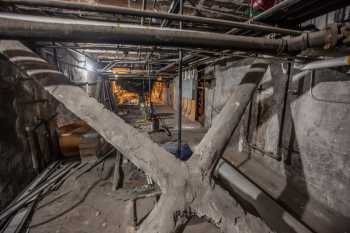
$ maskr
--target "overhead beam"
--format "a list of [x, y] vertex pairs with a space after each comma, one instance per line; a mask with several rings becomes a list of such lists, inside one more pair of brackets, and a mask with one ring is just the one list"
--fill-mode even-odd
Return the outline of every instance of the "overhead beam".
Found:
[[138, 44], [147, 45], [158, 45], [174, 47], [178, 47], [226, 49], [232, 49], [242, 51], [250, 51], [268, 53], [283, 53], [298, 52], [307, 48], [322, 47], [327, 44], [333, 45], [338, 42], [338, 28], [334, 27], [323, 31], [310, 33], [288, 39], [275, 39], [230, 35], [215, 33], [173, 29], [140, 26], [88, 20], [72, 20], [63, 18], [32, 16], [4, 13], [0, 13], [0, 38], [7, 39], [15, 39], [43, 41], [60, 41], [81, 42], [104, 43]]
[[167, 20], [171, 20], [210, 25], [217, 26], [225, 26], [234, 28], [245, 29], [276, 33], [294, 35], [299, 35], [301, 31], [256, 24], [242, 23], [242, 22], [223, 20], [203, 17], [183, 15], [174, 14], [177, 4], [178, 5], [177, 1], [173, 1], [171, 10], [173, 10], [168, 13], [163, 12], [147, 11], [146, 10], [140, 11], [140, 10], [123, 7], [101, 4], [96, 4], [75, 2], [71, 2], [55, 0], [44, 0], [46, 1], [38, 0], [2, 0], [1, 3], [14, 4], [24, 5], [28, 6], [37, 7], [48, 7], [69, 9], [74, 10], [87, 11], [118, 14], [132, 16], [146, 17], [164, 19], [167, 21], [163, 21], [162, 26], [166, 26], [168, 21]]

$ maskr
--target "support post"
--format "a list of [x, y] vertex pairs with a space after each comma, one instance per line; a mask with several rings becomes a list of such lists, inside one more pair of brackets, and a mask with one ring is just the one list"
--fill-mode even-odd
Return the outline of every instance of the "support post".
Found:
[[121, 173], [122, 155], [118, 150], [116, 150], [115, 163], [114, 174], [113, 178], [112, 191], [116, 191], [119, 187], [121, 183], [121, 179], [122, 177]]
[[[183, 53], [182, 49], [179, 49], [179, 54], [178, 73], [179, 78], [178, 85], [178, 105], [177, 109], [178, 113], [178, 123], [177, 147], [177, 155], [180, 156], [181, 156], [181, 151], [182, 131], [182, 69]], [[179, 5], [180, 3], [180, 7], [179, 14], [182, 15], [183, 13], [183, 0], [180, 0]], [[180, 30], [181, 30], [183, 25], [181, 20], [180, 22]]]

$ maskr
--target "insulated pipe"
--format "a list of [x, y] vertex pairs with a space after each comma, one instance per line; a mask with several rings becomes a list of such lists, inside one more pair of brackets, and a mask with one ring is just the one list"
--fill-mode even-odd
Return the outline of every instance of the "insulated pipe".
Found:
[[[306, 48], [313, 47], [322, 47], [329, 42], [329, 35], [332, 35], [335, 39], [338, 34], [338, 27], [333, 27], [324, 31], [317, 32], [299, 36], [291, 39], [273, 39], [253, 37], [228, 35], [225, 34], [195, 31], [140, 26], [88, 20], [73, 20], [61, 18], [32, 16], [16, 14], [0, 13], [0, 38], [7, 39], [28, 39], [42, 41], [61, 41], [101, 43], [106, 42], [130, 44], [157, 45], [177, 47], [185, 47], [227, 49], [234, 49], [244, 51], [264, 52], [271, 53], [298, 52]], [[333, 43], [328, 46], [334, 45], [337, 41], [332, 40]]]
[[224, 186], [237, 195], [242, 198], [254, 207], [258, 213], [265, 221], [269, 226], [272, 226], [274, 231], [284, 233], [312, 233], [312, 231], [310, 230], [283, 208], [269, 196], [253, 183], [248, 179], [244, 176], [225, 160], [221, 159], [218, 164], [214, 173], [215, 177], [221, 181], [224, 185]]
[[89, 11], [107, 13], [145, 17], [157, 18], [171, 20], [181, 21], [195, 23], [205, 24], [219, 26], [225, 26], [235, 28], [246, 29], [258, 31], [270, 32], [284, 34], [297, 35], [302, 33], [299, 31], [275, 27], [269, 26], [246, 23], [224, 20], [215, 19], [195, 16], [181, 15], [170, 13], [147, 11], [144, 10], [142, 11], [129, 8], [102, 4], [97, 4], [83, 3], [52, 0], [2, 0], [1, 3], [16, 4], [29, 6], [36, 7], [47, 7], [62, 8], [74, 10]]
[[319, 61], [312, 62], [306, 65], [302, 68], [300, 69], [303, 70], [299, 73], [293, 76], [292, 81], [296, 82], [308, 75], [312, 74], [312, 70], [319, 69], [329, 68], [342, 66], [346, 66], [350, 65], [350, 56], [346, 56], [348, 57], [343, 57], [332, 59], [327, 60]]
[[121, 43], [151, 45], [161, 45], [181, 47], [194, 47], [217, 48], [227, 49], [234, 47], [243, 49], [276, 51], [282, 47], [282, 41], [258, 38], [236, 37], [214, 33], [170, 29], [113, 23], [88, 20], [74, 20], [59, 18], [21, 15], [17, 14], [0, 13], [0, 38], [27, 39], [32, 39], [42, 41], [71, 41], [90, 42], [94, 43], [103, 42]]
[[342, 57], [331, 59], [319, 61], [312, 62], [306, 65], [301, 69], [303, 70], [309, 70], [320, 69], [336, 67], [342, 66], [346, 66], [350, 65], [350, 56], [345, 56], [347, 57]]

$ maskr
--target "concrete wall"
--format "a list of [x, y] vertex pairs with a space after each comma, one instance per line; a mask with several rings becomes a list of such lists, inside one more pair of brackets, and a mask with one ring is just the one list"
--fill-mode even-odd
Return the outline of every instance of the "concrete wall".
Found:
[[[349, 173], [350, 161], [349, 157], [350, 151], [350, 75], [332, 70], [321, 70], [316, 72], [313, 84], [310, 75], [298, 81], [290, 80], [288, 90], [286, 90], [287, 78], [287, 64], [273, 63], [270, 67], [254, 96], [252, 103], [248, 108], [225, 153], [226, 158], [237, 161], [241, 154], [247, 155], [238, 166], [243, 167], [242, 172], [263, 187], [284, 206], [317, 232], [347, 232], [350, 228], [350, 180]], [[231, 62], [207, 68], [206, 75], [216, 77], [210, 87], [206, 89], [206, 126], [210, 127], [212, 121], [222, 108], [232, 91], [234, 86], [238, 84], [253, 62], [252, 58], [239, 61]], [[299, 72], [295, 67], [293, 73]], [[281, 127], [281, 122], [284, 117], [284, 123]], [[283, 103], [286, 96], [286, 104]]]
[[38, 155], [42, 168], [54, 158], [53, 144], [49, 144], [53, 132], [47, 130], [46, 126], [50, 127], [51, 121], [49, 120], [55, 112], [56, 104], [50, 100], [50, 97], [30, 81], [20, 81], [20, 77], [7, 61], [0, 59], [0, 154], [0, 210], [6, 205], [35, 177], [35, 172], [33, 166], [30, 146], [29, 148], [25, 127], [32, 127], [43, 121], [44, 123], [35, 130], [40, 148]]

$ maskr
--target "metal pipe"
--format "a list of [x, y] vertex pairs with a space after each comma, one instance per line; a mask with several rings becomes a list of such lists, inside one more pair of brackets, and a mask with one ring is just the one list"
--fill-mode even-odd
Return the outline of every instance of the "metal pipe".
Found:
[[[140, 26], [124, 24], [117, 24], [106, 22], [87, 20], [73, 20], [61, 18], [33, 16], [29, 16], [16, 14], [0, 13], [0, 38], [8, 39], [12, 38], [19, 39], [28, 39], [42, 41], [72, 41], [99, 43], [106, 42], [151, 45], [157, 45], [181, 47], [194, 47], [224, 49], [234, 49], [244, 51], [248, 51], [272, 53], [295, 52], [311, 47], [321, 47], [329, 42], [325, 39], [333, 34], [334, 39], [338, 33], [338, 28], [336, 27], [322, 31], [299, 36], [291, 39], [273, 39], [253, 37], [229, 35], [217, 33], [204, 32], [185, 30], [170, 29]], [[338, 41], [331, 41], [333, 43]]]
[[312, 72], [309, 70], [305, 70], [293, 76], [292, 80], [293, 82], [297, 82], [301, 79], [310, 74]]
[[[178, 114], [178, 120], [177, 124], [178, 128], [177, 137], [177, 154], [180, 158], [181, 157], [181, 153], [182, 133], [182, 67], [183, 57], [183, 53], [182, 49], [179, 49], [179, 54], [178, 73], [178, 104], [177, 108]], [[179, 10], [179, 14], [182, 15], [183, 13], [183, 0], [179, 0], [179, 5], [180, 3]], [[179, 29], [182, 30], [183, 24], [181, 20], [180, 22]]]
[[153, 113], [152, 103], [151, 92], [151, 83], [152, 85], [151, 76], [151, 68], [149, 63], [145, 64], [147, 65], [147, 69], [148, 83], [148, 87], [149, 91], [148, 89], [149, 99], [149, 108], [150, 114], [152, 117]]
[[149, 11], [144, 10], [142, 11], [134, 9], [109, 5], [72, 2], [53, 0], [48, 0], [44, 1], [40, 0], [3, 0], [0, 2], [11, 4], [17, 4], [35, 7], [47, 7], [62, 8], [74, 10], [89, 11], [107, 13], [136, 16], [143, 17], [147, 17], [179, 21], [212, 25], [219, 26], [224, 26], [243, 29], [277, 33], [284, 34], [297, 35], [301, 33], [300, 31], [293, 30], [269, 26], [246, 23], [241, 22], [224, 20], [201, 17], [196, 16], [180, 15], [172, 13], [159, 12]]
[[342, 57], [331, 59], [319, 61], [312, 62], [304, 66], [301, 70], [309, 70], [320, 69], [337, 67], [342, 66], [346, 66], [350, 65], [350, 56], [345, 56], [347, 57]]
[[26, 126], [25, 129], [28, 141], [29, 148], [31, 153], [32, 163], [33, 168], [36, 174], [39, 174], [41, 170], [41, 156], [40, 145], [38, 142], [37, 136], [35, 131], [32, 127]]
[[[171, 63], [163, 67], [156, 72], [158, 74], [162, 74], [166, 72], [170, 69], [172, 69], [176, 67], [177, 63], [178, 62], [175, 62]], [[193, 57], [193, 55], [188, 55], [184, 57], [183, 58], [183, 63], [185, 63], [192, 59]]]
[[[142, 11], [145, 11], [146, 7], [146, 1], [148, 0], [142, 0], [142, 6], [141, 7]], [[144, 25], [144, 18], [142, 15], [141, 21], [141, 25]]]
[[223, 183], [226, 188], [246, 201], [254, 207], [258, 213], [273, 230], [277, 232], [290, 233], [313, 233], [297, 219], [284, 209], [274, 200], [257, 186], [244, 176], [235, 168], [227, 162], [225, 160], [221, 159], [218, 164], [214, 173], [215, 177]]
[[243, 21], [247, 20], [248, 18], [244, 16], [240, 16], [235, 14], [225, 13], [224, 12], [211, 9], [203, 7], [198, 6], [198, 4], [195, 6], [188, 6], [190, 5], [185, 6], [185, 7], [201, 13], [204, 12], [211, 13], [209, 14], [219, 15], [224, 17], [228, 19], [232, 19], [236, 20]]
[[[135, 80], [148, 81], [149, 79], [145, 77], [137, 77], [135, 78], [108, 78], [108, 80], [113, 81], [131, 81]], [[165, 79], [159, 80], [154, 78], [150, 79], [155, 82], [164, 82], [164, 84], [167, 80], [171, 80], [169, 79]]]
[[[179, 9], [179, 1], [177, 0], [172, 0], [171, 4], [168, 11], [169, 14], [173, 13], [177, 13], [177, 12]], [[166, 19], [163, 19], [161, 25], [161, 27], [167, 27], [170, 23], [170, 21]]]
[[[269, 17], [279, 11], [282, 11], [302, 0], [284, 0], [279, 3], [273, 6], [273, 7], [246, 21], [245, 23], [255, 23], [258, 21], [263, 21], [264, 19]], [[227, 32], [227, 33], [232, 34], [236, 34], [234, 33], [238, 32], [237, 28], [234, 28]]]
[[[47, 45], [39, 45], [40, 47], [47, 48], [68, 48], [78, 50], [88, 50], [84, 52], [93, 53], [100, 53], [104, 51], [108, 52], [113, 51], [128, 51], [128, 52], [132, 51], [137, 52], [137, 51], [144, 52], [151, 52], [149, 51], [156, 52], [177, 53], [180, 48], [174, 47], [167, 47], [169, 48], [163, 47], [157, 47], [151, 46], [153, 47], [137, 46], [123, 46], [103, 45], [95, 46], [91, 45], [71, 46], [67, 45], [63, 46]], [[214, 55], [221, 56], [222, 54], [223, 53], [209, 50], [190, 48], [182, 48], [180, 49], [187, 50], [193, 52], [211, 55]], [[104, 62], [102, 59], [100, 62]], [[101, 50], [103, 51], [98, 51]]]
[[248, 21], [250, 22], [263, 20], [265, 18], [269, 17], [279, 11], [282, 11], [287, 8], [293, 5], [298, 3], [299, 2], [304, 1], [302, 0], [284, 0], [279, 3], [275, 5], [271, 8], [265, 11], [254, 17], [250, 20]]
[[[284, 130], [284, 126], [286, 118], [287, 109], [287, 104], [289, 94], [290, 80], [291, 79], [293, 70], [292, 69], [293, 64], [291, 63], [287, 63], [287, 73], [286, 82], [284, 90], [283, 104], [282, 107], [282, 114], [279, 128], [278, 141], [278, 149], [277, 158], [280, 159], [282, 155], [283, 139], [284, 133], [283, 135]], [[284, 156], [284, 160], [286, 163], [286, 156]]]
[[41, 186], [36, 189], [32, 192], [28, 194], [29, 195], [23, 197], [14, 204], [11, 206], [0, 212], [0, 220], [7, 218], [13, 214], [18, 210], [24, 205], [32, 200], [35, 196], [55, 183], [59, 180], [71, 171], [69, 170], [78, 164], [72, 163], [70, 166], [57, 176], [50, 180], [46, 182]]

